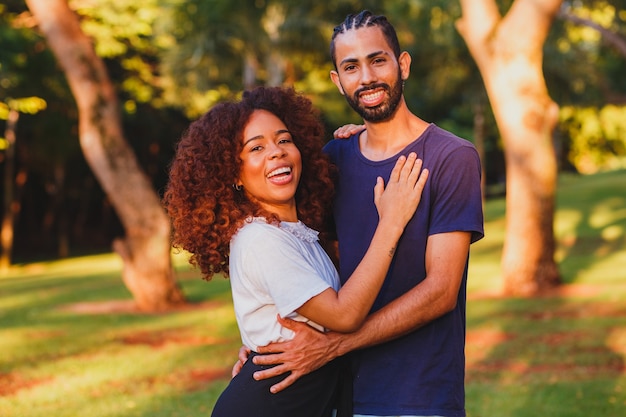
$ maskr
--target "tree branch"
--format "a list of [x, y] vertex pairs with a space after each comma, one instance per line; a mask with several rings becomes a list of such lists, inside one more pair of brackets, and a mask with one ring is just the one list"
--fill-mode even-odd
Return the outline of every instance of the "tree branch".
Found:
[[501, 16], [494, 0], [460, 0], [462, 15], [456, 22], [457, 28], [466, 38], [466, 41], [475, 45], [486, 43], [486, 39], [491, 37], [497, 25], [501, 19]]
[[585, 26], [592, 28], [598, 31], [601, 35], [606, 44], [615, 48], [619, 54], [626, 58], [626, 39], [622, 38], [619, 34], [612, 31], [591, 20], [573, 14], [570, 10], [562, 9], [557, 16], [562, 19], [570, 22], [576, 25]]

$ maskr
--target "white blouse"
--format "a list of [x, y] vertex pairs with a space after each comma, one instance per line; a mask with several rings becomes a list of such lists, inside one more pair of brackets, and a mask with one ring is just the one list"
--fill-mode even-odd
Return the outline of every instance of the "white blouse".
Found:
[[300, 222], [281, 222], [279, 227], [267, 223], [264, 217], [256, 217], [248, 220], [232, 239], [230, 243], [230, 279], [235, 312], [243, 344], [254, 351], [259, 347], [272, 342], [288, 340], [293, 337], [293, 332], [280, 326], [275, 318], [278, 315], [307, 323], [322, 331], [321, 326], [294, 312], [307, 301], [330, 287], [338, 291], [340, 287], [339, 276], [332, 262], [319, 243], [317, 232]]

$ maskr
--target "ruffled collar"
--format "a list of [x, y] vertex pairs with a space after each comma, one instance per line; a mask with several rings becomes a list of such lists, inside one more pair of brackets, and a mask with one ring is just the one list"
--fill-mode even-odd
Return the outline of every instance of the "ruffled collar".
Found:
[[[319, 232], [315, 230], [310, 228], [300, 221], [295, 222], [291, 222], [281, 221], [279, 225], [280, 228], [290, 233], [296, 237], [304, 241], [312, 243], [318, 241]], [[251, 219], [246, 219], [249, 221], [256, 221], [267, 222], [264, 217], [255, 217]]]
[[289, 222], [281, 221], [280, 225], [281, 229], [285, 230], [292, 234], [298, 238], [304, 241], [312, 243], [318, 241], [319, 232], [316, 231], [310, 228], [300, 221], [296, 222]]

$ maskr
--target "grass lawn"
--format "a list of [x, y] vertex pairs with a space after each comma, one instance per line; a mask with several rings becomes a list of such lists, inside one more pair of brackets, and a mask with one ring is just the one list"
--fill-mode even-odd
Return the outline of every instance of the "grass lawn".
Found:
[[[209, 283], [201, 280], [197, 271], [189, 269], [183, 256], [175, 257], [179, 279], [190, 302], [189, 307], [165, 314], [140, 314], [129, 308], [132, 301], [120, 278], [121, 263], [114, 254], [103, 255], [16, 266], [0, 278], [0, 417], [180, 417], [208, 416], [219, 393], [227, 383], [240, 343], [227, 281], [218, 277]], [[626, 411], [626, 170], [583, 177], [566, 175], [560, 179], [555, 227], [559, 247], [556, 255], [566, 285], [552, 295], [532, 299], [500, 298], [499, 259], [503, 240], [504, 200], [490, 200], [486, 207], [486, 238], [473, 246], [468, 287], [467, 380], [467, 409], [469, 417], [531, 417], [624, 416]]]

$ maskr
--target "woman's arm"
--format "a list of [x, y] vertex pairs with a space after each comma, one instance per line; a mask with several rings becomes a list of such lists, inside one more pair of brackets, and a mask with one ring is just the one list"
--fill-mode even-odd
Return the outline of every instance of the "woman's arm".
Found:
[[375, 299], [389, 268], [398, 241], [406, 225], [413, 215], [419, 203], [428, 174], [428, 170], [422, 170], [422, 163], [414, 152], [407, 157], [400, 157], [391, 173], [388, 184], [384, 187], [383, 180], [379, 178], [374, 190], [374, 201], [379, 214], [379, 222], [369, 247], [364, 257], [344, 286], [337, 292], [332, 289], [325, 290], [302, 305], [296, 312], [331, 330], [342, 332], [352, 332], [359, 328], [365, 319]]
[[[351, 351], [385, 342], [402, 336], [421, 327], [451, 310], [455, 305], [469, 251], [471, 233], [467, 232], [453, 232], [433, 235], [429, 237], [426, 254], [427, 278], [403, 295], [368, 317], [363, 326], [357, 332], [344, 334], [333, 332], [324, 334], [303, 323], [279, 318], [281, 325], [294, 331], [295, 335], [293, 339], [259, 348], [259, 353], [264, 354], [254, 358], [254, 364], [275, 366], [255, 373], [254, 378], [260, 380], [290, 372], [288, 376], [280, 382], [271, 387], [271, 392], [278, 392], [286, 388], [302, 376]], [[240, 360], [244, 361], [245, 357], [240, 354]]]

